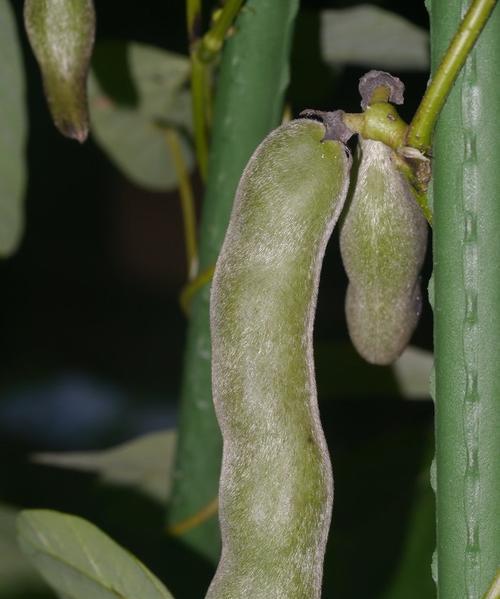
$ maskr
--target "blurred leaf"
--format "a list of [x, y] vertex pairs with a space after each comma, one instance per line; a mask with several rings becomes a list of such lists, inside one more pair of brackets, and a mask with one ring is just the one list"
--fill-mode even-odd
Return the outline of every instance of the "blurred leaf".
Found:
[[190, 65], [189, 58], [157, 48], [136, 43], [106, 42], [96, 45], [89, 84], [89, 101], [91, 117], [91, 130], [97, 142], [126, 177], [139, 186], [156, 191], [168, 190], [177, 186], [177, 180], [172, 159], [161, 127], [172, 127], [181, 133], [184, 155], [188, 169], [193, 168], [193, 153], [188, 141], [191, 129], [191, 104], [188, 83]]
[[174, 454], [177, 435], [172, 429], [148, 434], [113, 448], [100, 451], [46, 453], [36, 453], [33, 457], [35, 462], [66, 468], [95, 472], [106, 482], [134, 487], [163, 504], [167, 500], [170, 493]]
[[398, 385], [401, 395], [407, 399], [419, 399], [426, 398], [430, 399], [430, 378], [433, 365], [433, 353], [409, 345], [398, 360], [391, 366]]
[[3, 0], [0, 4], [0, 72], [1, 76], [0, 95], [0, 256], [4, 257], [13, 253], [18, 248], [23, 228], [23, 203], [26, 175], [25, 158], [26, 126], [25, 86], [21, 50], [18, 38], [16, 24], [9, 2]]
[[20, 547], [49, 584], [56, 590], [61, 597], [76, 599], [115, 599], [119, 597], [123, 599], [171, 599], [172, 595], [168, 592], [160, 581], [138, 560], [95, 526], [82, 518], [49, 510], [29, 510], [21, 512], [17, 522]]
[[321, 45], [324, 62], [334, 66], [341, 64], [366, 66], [374, 68], [402, 70], [427, 70], [429, 66], [429, 37], [427, 32], [398, 15], [375, 6], [366, 4], [339, 10], [326, 10], [321, 13]]
[[12, 507], [0, 503], [0, 556], [2, 556], [0, 560], [0, 596], [3, 596], [11, 591], [15, 590], [18, 592], [23, 589], [28, 589], [32, 590], [35, 587], [46, 587], [30, 563], [22, 553], [19, 548], [16, 539], [16, 519], [19, 511]]

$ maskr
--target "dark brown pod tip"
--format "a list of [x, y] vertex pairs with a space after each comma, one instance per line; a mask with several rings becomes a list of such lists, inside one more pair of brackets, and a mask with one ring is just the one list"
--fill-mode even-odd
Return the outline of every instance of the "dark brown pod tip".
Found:
[[362, 99], [361, 106], [364, 111], [371, 103], [373, 94], [376, 88], [385, 87], [388, 91], [388, 96], [387, 101], [394, 104], [400, 105], [404, 103], [404, 93], [405, 87], [403, 82], [398, 78], [393, 76], [389, 73], [383, 71], [371, 70], [361, 77], [359, 83], [359, 91]]
[[63, 135], [75, 139], [81, 143], [87, 138], [89, 124], [86, 85], [95, 35], [95, 12], [93, 0], [25, 0], [24, 9], [24, 21], [30, 43], [41, 70], [45, 93], [54, 124]]
[[346, 126], [343, 119], [345, 113], [341, 110], [331, 111], [321, 111], [310, 109], [306, 109], [300, 113], [300, 117], [319, 121], [325, 126], [326, 130], [324, 140], [330, 140], [339, 141], [345, 144], [354, 135], [353, 131]]

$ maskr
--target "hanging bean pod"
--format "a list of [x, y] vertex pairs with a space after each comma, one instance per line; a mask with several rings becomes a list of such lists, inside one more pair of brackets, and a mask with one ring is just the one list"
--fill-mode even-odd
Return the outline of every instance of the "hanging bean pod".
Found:
[[320, 597], [324, 553], [331, 514], [333, 487], [329, 457], [318, 414], [312, 347], [313, 325], [321, 265], [325, 247], [346, 196], [351, 161], [342, 143], [324, 139], [329, 136], [323, 123], [301, 119], [278, 128], [263, 141], [250, 160], [240, 181], [226, 238], [217, 263], [212, 289], [211, 308], [213, 395], [224, 444], [219, 503], [223, 547], [220, 563], [207, 595], [211, 599], [259, 598], [316, 599]]
[[421, 309], [421, 297], [419, 274], [425, 256], [427, 236], [427, 224], [408, 182], [396, 167], [394, 152], [382, 142], [366, 140], [359, 136], [360, 161], [354, 191], [341, 227], [340, 242], [343, 261], [349, 280], [346, 301], [346, 318], [351, 339], [359, 353], [370, 363], [382, 365], [391, 363], [398, 357], [408, 343], [417, 323]]
[[41, 69], [45, 93], [54, 123], [62, 134], [82, 142], [86, 139], [88, 132], [88, 117], [86, 84], [95, 33], [95, 14], [92, 0], [25, 0], [24, 11], [25, 26], [31, 46]]

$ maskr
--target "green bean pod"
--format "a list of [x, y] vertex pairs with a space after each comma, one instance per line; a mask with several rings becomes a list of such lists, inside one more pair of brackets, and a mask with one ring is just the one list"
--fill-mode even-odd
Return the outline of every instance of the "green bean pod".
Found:
[[95, 14], [92, 0], [25, 0], [24, 9], [24, 22], [30, 43], [41, 70], [45, 93], [54, 123], [62, 134], [82, 142], [86, 139], [88, 132], [88, 116], [86, 84], [95, 34]]
[[300, 118], [275, 130], [261, 143], [248, 163], [240, 181], [227, 234], [215, 270], [211, 300], [212, 360], [213, 397], [224, 442], [219, 504], [223, 548], [220, 563], [207, 595], [209, 599], [263, 598], [312, 599], [320, 597], [324, 553], [331, 514], [333, 486], [329, 456], [319, 418], [314, 372], [312, 334], [320, 271], [325, 247], [343, 204], [347, 191], [351, 160], [342, 142], [325, 139], [326, 127], [321, 123]]
[[392, 363], [407, 345], [418, 321], [421, 309], [421, 296], [419, 274], [425, 256], [427, 236], [427, 223], [406, 178], [397, 169], [394, 152], [382, 142], [366, 140], [359, 136], [360, 159], [355, 188], [340, 231], [340, 244], [343, 261], [349, 280], [346, 301], [346, 318], [351, 339], [358, 352], [370, 363], [382, 365]]

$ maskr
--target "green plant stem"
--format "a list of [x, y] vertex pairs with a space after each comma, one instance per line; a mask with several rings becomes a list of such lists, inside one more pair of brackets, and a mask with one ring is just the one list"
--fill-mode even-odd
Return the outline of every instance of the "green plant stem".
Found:
[[195, 142], [195, 148], [198, 165], [202, 179], [205, 181], [207, 177], [208, 163], [208, 130], [206, 112], [206, 108], [208, 100], [206, 92], [208, 88], [206, 79], [207, 75], [207, 66], [200, 61], [196, 51], [191, 51], [191, 83], [192, 105], [193, 122]]
[[[209, 172], [200, 228], [200, 273], [215, 263], [229, 219], [234, 194], [243, 169], [253, 151], [268, 132], [279, 124], [282, 116], [284, 95], [289, 79], [289, 58], [294, 19], [298, 6], [298, 0], [248, 0], [236, 23], [236, 32], [227, 42], [223, 51], [215, 106], [213, 140], [210, 157]], [[168, 518], [170, 528], [176, 530], [181, 522], [193, 522], [192, 517], [212, 504], [218, 490], [222, 442], [213, 408], [211, 394], [211, 364], [209, 314], [209, 286], [207, 285], [192, 298], [184, 369], [175, 478]], [[218, 560], [220, 548], [218, 521], [212, 516], [190, 528], [181, 528], [180, 538], [193, 549], [214, 562]]]
[[178, 133], [173, 129], [166, 129], [164, 133], [167, 144], [171, 153], [179, 184], [179, 194], [183, 219], [185, 248], [186, 254], [188, 280], [193, 280], [197, 273], [198, 259], [196, 215], [194, 197], [185, 161], [182, 153], [182, 149]]
[[431, 82], [410, 125], [407, 141], [408, 145], [425, 152], [430, 149], [432, 133], [438, 117], [445, 103], [447, 97], [467, 57], [496, 4], [496, 0], [473, 0], [448, 48], [441, 62], [433, 75]]
[[220, 11], [213, 25], [207, 33], [202, 38], [198, 47], [198, 54], [201, 60], [205, 62], [212, 62], [218, 55], [223, 45], [226, 36], [241, 7], [243, 0], [227, 0]]
[[[497, 373], [500, 362], [500, 246], [498, 239], [500, 228], [500, 135], [500, 82], [500, 11], [494, 11], [450, 94], [437, 123], [433, 150], [434, 264], [435, 375], [436, 429], [437, 586], [439, 599], [476, 598], [486, 592], [500, 561], [500, 469], [497, 464], [500, 453], [500, 378]], [[432, 0], [431, 19], [431, 42], [433, 65], [441, 58], [465, 8], [465, 0]]]
[[207, 67], [200, 61], [197, 49], [200, 44], [202, 11], [201, 0], [186, 0], [187, 29], [189, 41], [191, 65], [191, 84], [192, 108], [195, 148], [196, 158], [202, 179], [206, 180], [208, 164], [208, 130], [206, 114], [207, 96], [206, 92], [208, 87], [206, 82], [207, 76]]
[[190, 304], [193, 297], [196, 293], [206, 285], [209, 284], [214, 274], [215, 266], [212, 265], [199, 274], [183, 288], [179, 299], [182, 309], [186, 316], [190, 316]]
[[211, 103], [212, 105], [210, 82], [211, 78], [212, 64], [218, 56], [222, 47], [228, 31], [240, 9], [243, 0], [227, 0], [209, 31], [200, 38], [198, 30], [201, 22], [201, 5], [200, 0], [187, 0], [187, 25], [190, 42], [192, 104], [196, 156], [202, 180], [206, 181], [208, 165], [208, 147], [209, 127], [212, 116]]
[[201, 4], [201, 0], [186, 0], [186, 9], [187, 25], [188, 37], [190, 41], [190, 47], [199, 39], [200, 34], [199, 29], [201, 25], [201, 11], [202, 7]]

